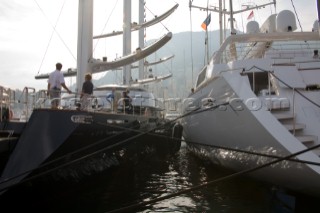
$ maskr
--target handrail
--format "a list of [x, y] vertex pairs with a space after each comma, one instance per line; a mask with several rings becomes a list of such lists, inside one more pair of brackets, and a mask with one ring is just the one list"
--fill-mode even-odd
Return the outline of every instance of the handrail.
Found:
[[296, 130], [295, 123], [296, 119], [294, 115], [295, 115], [295, 89], [293, 89], [293, 93], [292, 100], [293, 104], [292, 102], [293, 106], [293, 135], [295, 135]]
[[[3, 117], [3, 116], [5, 112], [4, 110], [10, 110], [10, 104], [14, 101], [15, 97], [15, 91], [14, 91], [9, 88], [5, 89], [7, 88], [0, 86], [0, 121], [2, 122], [4, 118]], [[10, 119], [10, 115], [9, 114], [9, 118], [6, 119]], [[13, 95], [13, 99], [12, 97]]]
[[[312, 42], [317, 41], [319, 34], [312, 32], [291, 32], [289, 33], [271, 33], [241, 34], [229, 36], [221, 46], [214, 54], [212, 57], [213, 63], [226, 63], [232, 60], [230, 56], [230, 51], [227, 47], [231, 44], [236, 44], [237, 53], [238, 57], [242, 60], [247, 58], [248, 56], [253, 57], [261, 57], [266, 56], [266, 49], [262, 48], [258, 48], [258, 43], [264, 43], [272, 41], [273, 42], [272, 46], [274, 51], [291, 51], [291, 53], [297, 52], [302, 49], [308, 51], [312, 54], [314, 49], [319, 49], [319, 45]], [[290, 41], [294, 39], [301, 41], [302, 42], [297, 44]], [[246, 43], [254, 43], [254, 46], [244, 45]], [[279, 41], [286, 41], [286, 44], [276, 43]], [[252, 54], [247, 55], [248, 51]], [[309, 39], [309, 42], [304, 42]]]
[[[26, 87], [21, 91], [19, 91], [19, 98], [14, 103], [18, 104], [23, 107], [16, 106], [15, 110], [21, 109], [21, 112], [19, 110], [18, 114], [21, 113], [20, 119], [27, 122], [31, 115], [33, 109], [40, 108], [52, 108], [48, 103], [50, 99], [47, 95], [47, 90], [42, 90], [36, 91], [36, 89], [31, 87]], [[147, 97], [141, 96], [137, 96], [133, 97], [132, 110], [131, 115], [147, 115], [147, 108], [152, 111], [152, 109], [159, 110], [159, 112], [163, 110], [163, 108], [156, 105], [154, 105], [153, 101], [157, 101], [159, 99], [149, 98], [147, 101]], [[94, 111], [104, 109], [109, 109], [110, 106], [112, 112], [116, 112], [117, 110], [115, 107], [122, 105], [122, 99], [117, 101], [118, 105], [115, 103], [111, 102], [111, 106], [107, 105], [104, 102], [102, 96], [98, 95], [98, 96], [91, 95], [89, 97], [91, 101], [89, 107], [84, 110]], [[63, 96], [59, 97], [63, 108], [76, 109], [80, 94], [72, 92], [70, 96]], [[2, 115], [6, 106], [10, 107], [10, 104], [14, 102], [6, 97], [5, 102], [1, 101], [0, 104], [0, 111]], [[4, 96], [3, 94], [8, 92], [4, 88], [0, 86], [0, 98]], [[2, 121], [4, 117], [0, 116], [0, 121]], [[125, 115], [129, 113], [124, 110]], [[15, 94], [11, 94], [12, 98]], [[60, 92], [65, 93], [65, 90]], [[66, 101], [65, 104], [62, 102]], [[135, 97], [137, 99], [135, 102]], [[150, 104], [148, 101], [151, 101]]]
[[[25, 99], [24, 103], [26, 108], [26, 122], [29, 118], [29, 90], [32, 90], [35, 95], [35, 90], [36, 92], [35, 88], [27, 87], [25, 87], [23, 91], [24, 92], [25, 90]], [[34, 109], [35, 100], [35, 97], [33, 94], [32, 98], [32, 102], [33, 106]]]

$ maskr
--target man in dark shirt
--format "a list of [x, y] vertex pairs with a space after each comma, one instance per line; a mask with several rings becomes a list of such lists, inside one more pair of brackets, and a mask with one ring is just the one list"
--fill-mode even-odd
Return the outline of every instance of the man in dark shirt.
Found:
[[128, 91], [124, 91], [123, 94], [123, 98], [122, 96], [123, 100], [123, 106], [125, 110], [125, 112], [131, 112], [132, 110], [132, 103], [131, 105], [132, 100], [130, 96], [128, 96]]

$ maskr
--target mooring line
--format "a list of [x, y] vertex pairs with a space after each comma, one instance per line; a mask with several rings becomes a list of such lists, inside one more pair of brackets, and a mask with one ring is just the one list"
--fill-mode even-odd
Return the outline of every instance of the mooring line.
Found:
[[[9, 178], [1, 182], [0, 181], [0, 185], [7, 182], [19, 177], [26, 174], [50, 165], [55, 163], [59, 161], [60, 160], [65, 160], [63, 159], [71, 155], [77, 154], [77, 153], [85, 150], [106, 141], [118, 136], [123, 133], [118, 133], [118, 135], [113, 135], [109, 137], [92, 144], [86, 146], [69, 153], [67, 153], [64, 155], [52, 160], [45, 163], [41, 165], [35, 169], [33, 169], [29, 170], [17, 175], [14, 177]], [[1, 189], [0, 192], [2, 191]]]
[[316, 145], [314, 146], [309, 148], [292, 154], [286, 156], [282, 158], [277, 159], [265, 164], [251, 168], [222, 177], [199, 185], [182, 190], [178, 192], [167, 195], [147, 201], [127, 206], [110, 211], [104, 213], [113, 213], [126, 211], [131, 210], [151, 204], [157, 203], [158, 202], [164, 200], [184, 194], [197, 190], [210, 185], [216, 183], [234, 178], [239, 176], [242, 175], [253, 172], [260, 169], [264, 168], [276, 163], [280, 162], [284, 160], [287, 160], [291, 158], [304, 153], [313, 149], [320, 147], [320, 145]]
[[[163, 137], [164, 139], [179, 140], [188, 143], [201, 144], [199, 143], [185, 140], [162, 135], [154, 133], [152, 133], [153, 131], [163, 127], [168, 124], [175, 122], [181, 118], [195, 113], [199, 113], [220, 107], [221, 105], [225, 105], [228, 103], [223, 103], [219, 105], [214, 105], [206, 108], [202, 110], [198, 110], [202, 108], [197, 108], [176, 118], [177, 119], [170, 120], [161, 125], [147, 131], [142, 131], [124, 127], [120, 127], [115, 125], [107, 124], [99, 122], [94, 122], [97, 124], [106, 126], [135, 132], [139, 133], [138, 135], [128, 138], [117, 143], [84, 156], [80, 157], [61, 165], [28, 178], [23, 180], [18, 183], [11, 185], [0, 190], [0, 192], [7, 189], [12, 187], [34, 179], [51, 172], [64, 167], [70, 165], [79, 161], [115, 147], [129, 141], [133, 139], [141, 136], [147, 134], [153, 135], [159, 137]], [[104, 139], [102, 139], [95, 143], [66, 154], [58, 158], [48, 162], [35, 169], [29, 170], [20, 174], [19, 174], [14, 177], [9, 178], [1, 182], [0, 185], [19, 177], [26, 174], [34, 171], [39, 170], [44, 167], [48, 166], [71, 155], [76, 154], [80, 152], [104, 142], [122, 134], [122, 132], [120, 133], [109, 137]], [[280, 159], [281, 156], [270, 155], [254, 152], [237, 149], [226, 147], [210, 145], [205, 145], [219, 149], [223, 149], [228, 150], [250, 154], [267, 157], [276, 158]], [[315, 162], [305, 161], [294, 159], [289, 159], [289, 161], [312, 164], [319, 166], [320, 164]]]
[[[221, 146], [215, 145], [211, 145], [199, 143], [200, 142], [188, 141], [183, 139], [180, 141], [183, 141], [190, 144], [194, 144], [203, 146], [210, 147], [217, 149], [221, 149], [231, 151], [237, 152], [254, 155], [271, 158], [279, 159], [283, 157], [284, 156], [273, 155], [257, 152], [250, 151], [228, 147]], [[320, 166], [320, 163], [316, 162], [303, 160], [295, 159], [289, 159], [286, 161], [290, 161], [299, 163], [303, 163], [313, 165]], [[308, 151], [311, 151], [318, 147], [316, 147], [310, 150]]]
[[[167, 125], [167, 124], [171, 122], [166, 122], [163, 124], [159, 126], [153, 128], [147, 131], [141, 131], [138, 134], [131, 137], [118, 142], [107, 147], [91, 153], [81, 157], [75, 159], [66, 163], [53, 168], [48, 170], [32, 176], [28, 178], [24, 179], [19, 182], [3, 188], [0, 191], [1, 192], [10, 188], [21, 184], [34, 179], [40, 177], [49, 173], [56, 170], [72, 164], [92, 156], [116, 147], [121, 145], [134, 139], [142, 136], [146, 134], [153, 134], [159, 136], [161, 136], [157, 134], [152, 132]], [[7, 179], [1, 182], [0, 185], [15, 179], [21, 176], [34, 171], [39, 170], [44, 167], [49, 166], [59, 160], [61, 160], [67, 156], [71, 154], [69, 153], [62, 156], [60, 157], [44, 164], [39, 167], [24, 172], [13, 177]], [[110, 140], [110, 137], [106, 139], [102, 139], [95, 143], [82, 148], [71, 153], [74, 154], [97, 145], [104, 142], [108, 140]], [[96, 124], [114, 127], [120, 129], [122, 129], [132, 131], [139, 131], [139, 130], [130, 129], [130, 128], [121, 127], [114, 125], [107, 124], [96, 122]], [[112, 139], [113, 136], [115, 137], [120, 135], [124, 132], [121, 132], [121, 133], [111, 136]]]

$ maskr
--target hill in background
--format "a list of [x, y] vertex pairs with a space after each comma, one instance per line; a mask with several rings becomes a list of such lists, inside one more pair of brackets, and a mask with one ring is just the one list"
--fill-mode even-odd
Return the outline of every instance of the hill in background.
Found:
[[[200, 32], [183, 32], [174, 34], [171, 40], [163, 47], [155, 53], [151, 55], [146, 60], [150, 62], [156, 61], [161, 58], [173, 55], [176, 56], [170, 60], [152, 67], [148, 67], [147, 70], [152, 69], [153, 76], [158, 76], [170, 73], [172, 73], [173, 77], [158, 83], [153, 84], [149, 86], [149, 89], [153, 91], [157, 98], [169, 98], [178, 97], [182, 98], [186, 97], [190, 90], [194, 85], [198, 73], [203, 67], [205, 63], [205, 56], [206, 52], [205, 43], [205, 31]], [[108, 71], [103, 77], [98, 80], [94, 80], [93, 82], [96, 87], [104, 84], [121, 83], [122, 79], [122, 71]], [[213, 31], [208, 33], [209, 47], [209, 57], [219, 48], [219, 31]], [[133, 69], [132, 72], [133, 79], [136, 79], [138, 75], [138, 70]]]

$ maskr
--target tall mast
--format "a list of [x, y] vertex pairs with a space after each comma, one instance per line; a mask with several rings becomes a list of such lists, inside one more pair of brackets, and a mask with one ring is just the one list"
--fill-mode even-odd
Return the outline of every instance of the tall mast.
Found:
[[[140, 25], [144, 23], [144, 4], [145, 2], [141, 0], [139, 0], [139, 23]], [[139, 29], [139, 47], [142, 49], [144, 46], [144, 34], [145, 30], [146, 29], [143, 28]], [[143, 79], [145, 77], [144, 74], [144, 59], [143, 59], [139, 61], [139, 75], [138, 79]]]
[[[131, 0], [123, 0], [123, 56], [125, 56], [131, 53]], [[131, 66], [130, 64], [123, 67], [123, 83], [124, 85], [128, 85], [130, 84], [131, 76]]]
[[219, 24], [220, 32], [219, 30], [220, 34], [220, 45], [222, 44], [223, 40], [223, 31], [224, 29], [222, 23], [222, 14], [223, 16], [222, 11], [222, 0], [219, 0]]
[[[223, 13], [223, 40], [227, 39], [226, 38], [226, 30], [227, 32], [226, 23], [226, 15], [227, 14]], [[225, 1], [227, 0], [223, 0], [223, 10], [224, 12], [226, 8], [226, 4]]]
[[236, 34], [236, 32], [234, 28], [234, 22], [233, 13], [233, 9], [232, 0], [229, 0], [230, 12], [230, 26], [231, 34]]
[[317, 0], [317, 7], [318, 21], [317, 19], [318, 23], [318, 31], [320, 35], [320, 25], [319, 27], [320, 21], [320, 0]]
[[92, 73], [92, 68], [90, 65], [90, 60], [93, 54], [93, 17], [93, 0], [79, 0], [78, 24], [78, 31], [77, 64], [77, 69], [76, 88], [76, 92], [80, 92], [84, 81], [84, 77], [86, 72]]
[[[206, 32], [205, 37], [205, 42], [206, 54], [206, 58], [207, 60], [206, 62], [208, 65], [209, 61], [209, 48], [208, 33], [208, 27], [206, 27], [205, 34]], [[209, 0], [207, 2], [207, 10], [206, 8], [207, 16], [205, 17], [208, 17], [209, 13]]]

